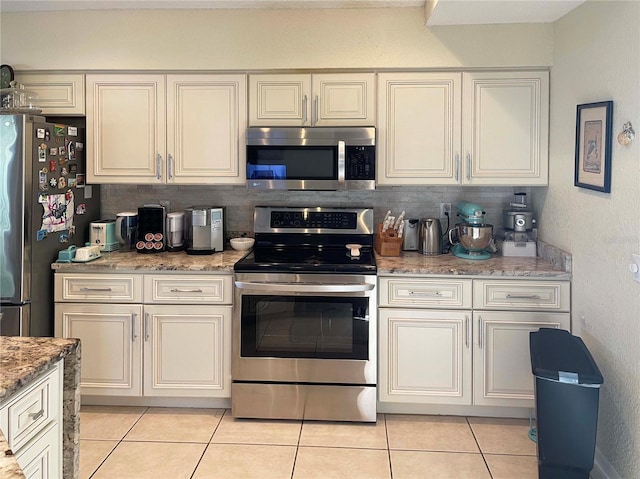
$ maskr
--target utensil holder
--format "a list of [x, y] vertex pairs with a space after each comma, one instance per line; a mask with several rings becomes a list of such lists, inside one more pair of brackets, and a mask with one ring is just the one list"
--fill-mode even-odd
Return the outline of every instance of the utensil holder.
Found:
[[403, 239], [399, 238], [397, 232], [393, 229], [389, 229], [383, 233], [382, 228], [382, 224], [379, 224], [377, 233], [374, 239], [374, 248], [377, 253], [382, 256], [400, 256]]

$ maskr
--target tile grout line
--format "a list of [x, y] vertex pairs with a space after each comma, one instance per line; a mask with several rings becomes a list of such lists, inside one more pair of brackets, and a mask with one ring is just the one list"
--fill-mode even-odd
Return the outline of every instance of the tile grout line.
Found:
[[385, 436], [387, 448], [388, 461], [389, 465], [390, 479], [393, 479], [393, 469], [391, 459], [391, 453], [388, 434], [387, 421], [386, 414], [381, 414], [384, 422]]
[[465, 419], [470, 429], [475, 441], [479, 451], [482, 457], [483, 461], [491, 479], [493, 479], [493, 475], [489, 466], [486, 459], [484, 452], [483, 452], [472, 426], [471, 425], [470, 421], [468, 416], [465, 416]]
[[299, 450], [302, 432], [302, 431], [304, 424], [304, 417], [301, 421], [299, 435], [298, 433], [298, 438], [296, 446], [296, 451], [294, 457], [294, 459], [291, 472], [291, 479], [293, 479]]
[[225, 415], [227, 410], [222, 408], [222, 414], [211, 435], [208, 441], [205, 445], [205, 447], [199, 459], [196, 464], [192, 473], [190, 476], [190, 479], [193, 479], [205, 455], [211, 444], [211, 442]]

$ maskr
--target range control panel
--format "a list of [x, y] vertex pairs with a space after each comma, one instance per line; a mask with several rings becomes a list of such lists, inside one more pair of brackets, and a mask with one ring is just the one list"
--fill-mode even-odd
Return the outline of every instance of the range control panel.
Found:
[[285, 211], [272, 211], [270, 223], [271, 228], [294, 228], [304, 229], [315, 228], [338, 229], [355, 229], [357, 222], [357, 214], [353, 212], [334, 212], [298, 211], [299, 212]]

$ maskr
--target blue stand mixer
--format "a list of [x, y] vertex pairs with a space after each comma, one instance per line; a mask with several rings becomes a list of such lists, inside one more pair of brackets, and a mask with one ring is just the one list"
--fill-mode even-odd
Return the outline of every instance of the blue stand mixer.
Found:
[[[464, 222], [458, 223], [449, 232], [449, 240], [452, 245], [451, 251], [453, 255], [464, 259], [481, 260], [488, 259], [492, 256], [487, 250], [492, 238], [492, 225], [484, 223], [484, 217], [485, 213], [480, 205], [468, 202], [461, 202], [456, 205], [457, 214]], [[455, 241], [453, 235], [457, 238]]]

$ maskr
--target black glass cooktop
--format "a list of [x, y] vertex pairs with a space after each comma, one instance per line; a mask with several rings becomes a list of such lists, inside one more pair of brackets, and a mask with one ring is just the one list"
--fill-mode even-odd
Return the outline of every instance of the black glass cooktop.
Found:
[[344, 245], [340, 247], [332, 247], [328, 248], [313, 246], [294, 247], [290, 246], [282, 246], [257, 247], [234, 265], [234, 271], [243, 272], [321, 272], [376, 274], [376, 266], [372, 248], [366, 247], [360, 250], [360, 256], [355, 257], [350, 254], [349, 250]]

